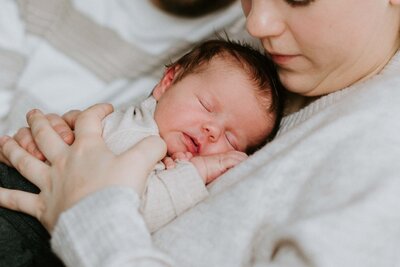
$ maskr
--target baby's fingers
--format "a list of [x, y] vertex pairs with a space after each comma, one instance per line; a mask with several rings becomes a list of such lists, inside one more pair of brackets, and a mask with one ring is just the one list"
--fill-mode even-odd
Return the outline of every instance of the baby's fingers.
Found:
[[173, 160], [177, 160], [188, 161], [193, 157], [192, 153], [188, 152], [177, 152], [171, 155], [171, 156]]
[[64, 118], [56, 114], [47, 114], [46, 117], [49, 121], [52, 127], [64, 141], [65, 143], [69, 144], [69, 145], [73, 143], [74, 139], [74, 134], [71, 127], [67, 121], [63, 119]]
[[170, 157], [164, 157], [166, 158], [162, 159], [162, 161], [164, 164], [167, 170], [168, 169], [173, 169], [175, 166], [175, 161]]
[[72, 130], [76, 129], [75, 128], [75, 124], [78, 117], [82, 112], [83, 111], [78, 110], [70, 110], [62, 115], [62, 119], [67, 123]]
[[224, 154], [223, 153], [220, 157], [220, 163], [221, 169], [225, 169], [226, 170], [235, 166], [244, 160], [248, 158], [248, 157], [245, 153], [237, 151], [231, 151]]
[[30, 128], [26, 127], [22, 128], [21, 127], [13, 137], [16, 142], [24, 149], [34, 156], [38, 159], [44, 161], [45, 159], [44, 155], [40, 152], [36, 144], [33, 139], [33, 137]]
[[41, 152], [42, 152], [48, 161], [52, 162], [63, 152], [68, 148], [64, 141], [53, 128], [50, 122], [46, 116], [39, 110], [31, 110], [27, 115], [27, 120], [29, 127], [30, 125], [31, 132], [36, 144]]

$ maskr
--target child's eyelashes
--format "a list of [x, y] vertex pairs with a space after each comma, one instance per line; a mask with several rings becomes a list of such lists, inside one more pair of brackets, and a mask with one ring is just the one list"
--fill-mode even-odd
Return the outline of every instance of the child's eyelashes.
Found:
[[226, 139], [230, 145], [234, 150], [238, 150], [238, 148], [235, 141], [233, 136], [230, 132], [226, 132], [225, 135]]
[[206, 111], [211, 112], [212, 112], [212, 108], [210, 104], [206, 101], [202, 99], [198, 98], [198, 99], [200, 103]]

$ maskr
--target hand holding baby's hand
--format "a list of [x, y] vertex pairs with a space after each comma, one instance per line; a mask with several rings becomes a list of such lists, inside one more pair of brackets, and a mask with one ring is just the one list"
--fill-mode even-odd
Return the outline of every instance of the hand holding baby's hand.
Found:
[[237, 151], [230, 151], [225, 153], [217, 154], [206, 156], [197, 156], [190, 159], [190, 162], [195, 165], [200, 174], [204, 181], [206, 185], [211, 182], [216, 178], [225, 172], [229, 169], [235, 166], [248, 157], [245, 153]]
[[[52, 127], [64, 141], [66, 144], [71, 145], [74, 140], [74, 134], [73, 132], [75, 121], [80, 112], [81, 111], [76, 110], [72, 110], [61, 116], [54, 114], [49, 114], [45, 115], [49, 122]], [[23, 127], [16, 132], [12, 138], [25, 150], [38, 159], [42, 161], [46, 160], [45, 156], [41, 152], [35, 142], [30, 127]], [[0, 161], [10, 166], [12, 166], [11, 162], [5, 157], [1, 148], [0, 149]]]

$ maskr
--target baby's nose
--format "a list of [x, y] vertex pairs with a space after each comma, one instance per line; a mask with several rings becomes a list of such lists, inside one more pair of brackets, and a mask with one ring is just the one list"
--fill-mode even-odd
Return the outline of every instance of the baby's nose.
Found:
[[212, 142], [217, 142], [220, 137], [222, 131], [218, 125], [215, 125], [210, 123], [206, 125], [205, 124], [204, 130], [205, 134], [206, 134], [209, 141]]

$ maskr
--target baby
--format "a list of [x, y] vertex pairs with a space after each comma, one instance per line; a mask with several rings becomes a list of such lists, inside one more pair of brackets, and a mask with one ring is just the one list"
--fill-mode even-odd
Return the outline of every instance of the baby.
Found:
[[211, 40], [201, 44], [167, 67], [163, 76], [152, 92], [152, 95], [138, 106], [130, 107], [124, 112], [114, 112], [105, 119], [104, 124], [103, 136], [110, 149], [118, 155], [145, 137], [151, 135], [158, 135], [167, 143], [167, 156], [154, 170], [150, 175], [142, 203], [141, 209], [148, 227], [153, 232], [203, 199], [208, 195], [206, 185], [247, 157], [246, 153], [252, 153], [274, 137], [281, 117], [281, 92], [272, 63], [262, 54], [248, 46], [230, 41], [218, 40]]
[[152, 91], [152, 95], [138, 105], [130, 107], [123, 111], [115, 111], [103, 120], [103, 136], [107, 145], [115, 154], [119, 154], [149, 135], [159, 135], [167, 144], [167, 157], [155, 166], [149, 177], [140, 207], [149, 230], [153, 232], [172, 220], [208, 196], [207, 185], [227, 170], [233, 167], [274, 137], [281, 117], [282, 109], [282, 91], [273, 65], [270, 60], [256, 50], [246, 45], [230, 41], [220, 40], [210, 40], [199, 45], [175, 62], [168, 66], [162, 78]]

